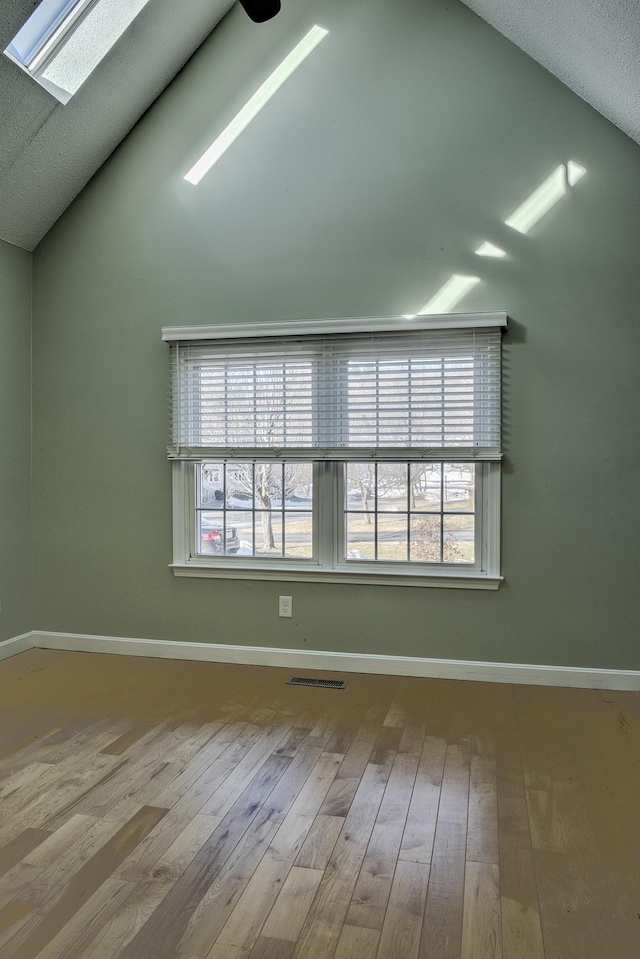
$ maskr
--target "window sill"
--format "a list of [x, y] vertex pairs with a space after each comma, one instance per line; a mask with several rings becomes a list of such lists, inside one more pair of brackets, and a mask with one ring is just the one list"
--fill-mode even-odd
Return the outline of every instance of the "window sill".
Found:
[[460, 573], [453, 575], [447, 573], [415, 574], [351, 571], [346, 570], [290, 569], [280, 567], [272, 569], [242, 566], [237, 567], [194, 564], [171, 564], [170, 567], [176, 577], [265, 580], [270, 581], [317, 582], [346, 584], [454, 588], [497, 590], [504, 577], [476, 573]]

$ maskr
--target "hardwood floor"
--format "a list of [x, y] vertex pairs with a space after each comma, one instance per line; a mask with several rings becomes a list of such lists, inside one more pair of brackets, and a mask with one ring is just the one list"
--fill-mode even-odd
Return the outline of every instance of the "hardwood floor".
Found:
[[0, 955], [5, 959], [509, 959], [637, 959], [640, 954], [640, 694], [352, 675], [345, 691], [286, 686], [287, 670], [32, 650], [0, 663]]

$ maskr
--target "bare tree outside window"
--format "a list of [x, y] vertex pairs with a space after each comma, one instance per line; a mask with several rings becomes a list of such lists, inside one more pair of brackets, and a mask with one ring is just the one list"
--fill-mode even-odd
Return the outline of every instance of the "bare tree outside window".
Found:
[[[198, 508], [213, 521], [224, 524], [225, 529], [234, 528], [235, 532], [230, 538], [237, 534], [240, 540], [238, 551], [242, 555], [261, 554], [311, 556], [313, 483], [312, 479], [313, 469], [310, 463], [288, 463], [264, 461], [253, 463], [230, 461], [201, 463]], [[256, 528], [261, 528], [261, 536]]]
[[289, 496], [294, 493], [298, 484], [298, 464], [263, 463], [243, 464], [233, 471], [227, 482], [227, 496], [244, 495], [255, 498], [256, 507], [261, 510], [261, 522], [263, 534], [263, 552], [276, 549], [272, 518], [272, 508], [274, 503], [283, 504]]

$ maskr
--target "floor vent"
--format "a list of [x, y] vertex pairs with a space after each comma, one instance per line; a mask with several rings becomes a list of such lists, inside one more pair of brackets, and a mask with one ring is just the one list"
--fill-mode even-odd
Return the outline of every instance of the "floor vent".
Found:
[[319, 679], [300, 677], [293, 677], [285, 684], [294, 685], [327, 688], [338, 689], [342, 689], [347, 686], [347, 682], [333, 679]]

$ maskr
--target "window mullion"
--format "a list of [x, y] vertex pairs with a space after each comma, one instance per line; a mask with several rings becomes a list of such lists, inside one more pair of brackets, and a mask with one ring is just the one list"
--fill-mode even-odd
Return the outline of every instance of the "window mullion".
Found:
[[286, 473], [284, 461], [281, 465], [281, 506], [280, 510], [281, 518], [281, 551], [284, 558], [286, 551], [285, 522], [285, 471]]
[[338, 540], [337, 538], [338, 500], [336, 493], [336, 476], [341, 467], [338, 463], [323, 461], [314, 463], [314, 520], [313, 527], [316, 540], [314, 552], [314, 557], [322, 568], [330, 569], [334, 568]]
[[255, 556], [256, 552], [256, 479], [255, 474], [256, 468], [256, 464], [252, 462], [251, 467], [251, 511], [252, 533], [252, 555]]

